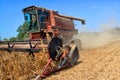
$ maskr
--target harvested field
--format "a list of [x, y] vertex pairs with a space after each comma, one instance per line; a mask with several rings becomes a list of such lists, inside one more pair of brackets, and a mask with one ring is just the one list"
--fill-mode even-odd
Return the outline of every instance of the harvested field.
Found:
[[[63, 69], [65, 70], [61, 71], [49, 76], [50, 77], [45, 78], [45, 80], [120, 80], [120, 41], [116, 41], [111, 43], [106, 45], [107, 46], [91, 49], [87, 49], [80, 52], [80, 56], [81, 56], [77, 64], [74, 66], [68, 69]], [[47, 59], [44, 61], [41, 59], [44, 58], [43, 55], [40, 55], [39, 59], [34, 61], [32, 58], [26, 58], [26, 54], [20, 53], [16, 53], [0, 52], [0, 80], [30, 80], [30, 77], [34, 77], [35, 74], [39, 72], [39, 70], [41, 70], [45, 63], [46, 63]]]
[[120, 41], [116, 42], [114, 42], [103, 47], [94, 49], [86, 50], [84, 50], [80, 52], [81, 58], [79, 60], [79, 64], [76, 64], [78, 65], [72, 67], [72, 68], [59, 72], [57, 75], [53, 75], [47, 78], [47, 80], [120, 80]]

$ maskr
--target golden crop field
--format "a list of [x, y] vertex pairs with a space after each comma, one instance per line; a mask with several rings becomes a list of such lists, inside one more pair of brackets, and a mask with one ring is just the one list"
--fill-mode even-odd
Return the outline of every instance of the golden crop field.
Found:
[[16, 52], [9, 53], [9, 52], [0, 51], [0, 80], [30, 80], [30, 79], [35, 77], [36, 75], [36, 74], [40, 73], [40, 69], [41, 71], [42, 69], [46, 63], [47, 61], [48, 60], [43, 58], [45, 58], [45, 55], [41, 54], [37, 54], [37, 56], [40, 56], [34, 59], [30, 56], [28, 57], [27, 58], [28, 53]]
[[[120, 80], [120, 41], [114, 41], [116, 42], [112, 42], [102, 47], [91, 49], [86, 49], [82, 51], [80, 51], [80, 58], [77, 64], [71, 67], [72, 68], [65, 69], [61, 71], [51, 75], [44, 79], [47, 80]], [[10, 53], [1, 51], [0, 54], [0, 80], [31, 80], [35, 75], [36, 74], [40, 72], [45, 64], [47, 60], [48, 59], [44, 59], [44, 57], [41, 53], [41, 56], [34, 60], [33, 61], [31, 57], [26, 58], [26, 54], [17, 52]]]

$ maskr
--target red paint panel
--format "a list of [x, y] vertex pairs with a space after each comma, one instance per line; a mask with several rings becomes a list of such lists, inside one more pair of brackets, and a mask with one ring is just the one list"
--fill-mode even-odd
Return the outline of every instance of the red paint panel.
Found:
[[74, 24], [72, 20], [61, 17], [57, 16], [53, 17], [55, 18], [55, 26], [56, 26], [61, 29], [69, 30], [73, 30], [74, 28]]
[[39, 39], [40, 37], [40, 32], [35, 32], [37, 33], [30, 33], [30, 39]]

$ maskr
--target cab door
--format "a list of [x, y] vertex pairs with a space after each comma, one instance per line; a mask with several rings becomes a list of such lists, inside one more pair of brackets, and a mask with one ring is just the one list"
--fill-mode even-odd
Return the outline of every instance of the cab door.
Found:
[[42, 29], [46, 29], [47, 28], [46, 23], [47, 25], [47, 20], [46, 15], [41, 15], [39, 16], [40, 26], [40, 31]]

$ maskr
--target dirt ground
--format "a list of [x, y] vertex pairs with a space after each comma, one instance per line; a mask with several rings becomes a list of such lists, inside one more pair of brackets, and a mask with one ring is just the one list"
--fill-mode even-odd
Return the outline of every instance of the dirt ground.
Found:
[[[96, 48], [92, 49], [86, 49], [82, 51], [80, 51], [80, 58], [77, 64], [68, 69], [64, 69], [64, 70], [51, 75], [44, 79], [47, 80], [120, 80], [120, 41], [115, 41], [103, 47]], [[13, 53], [8, 54], [7, 52], [0, 52], [0, 80], [31, 80], [29, 76], [33, 76], [41, 70], [46, 61], [44, 62], [43, 60], [44, 56], [39, 57], [39, 59], [34, 61], [30, 57], [28, 58], [25, 57], [25, 54], [17, 53]]]

